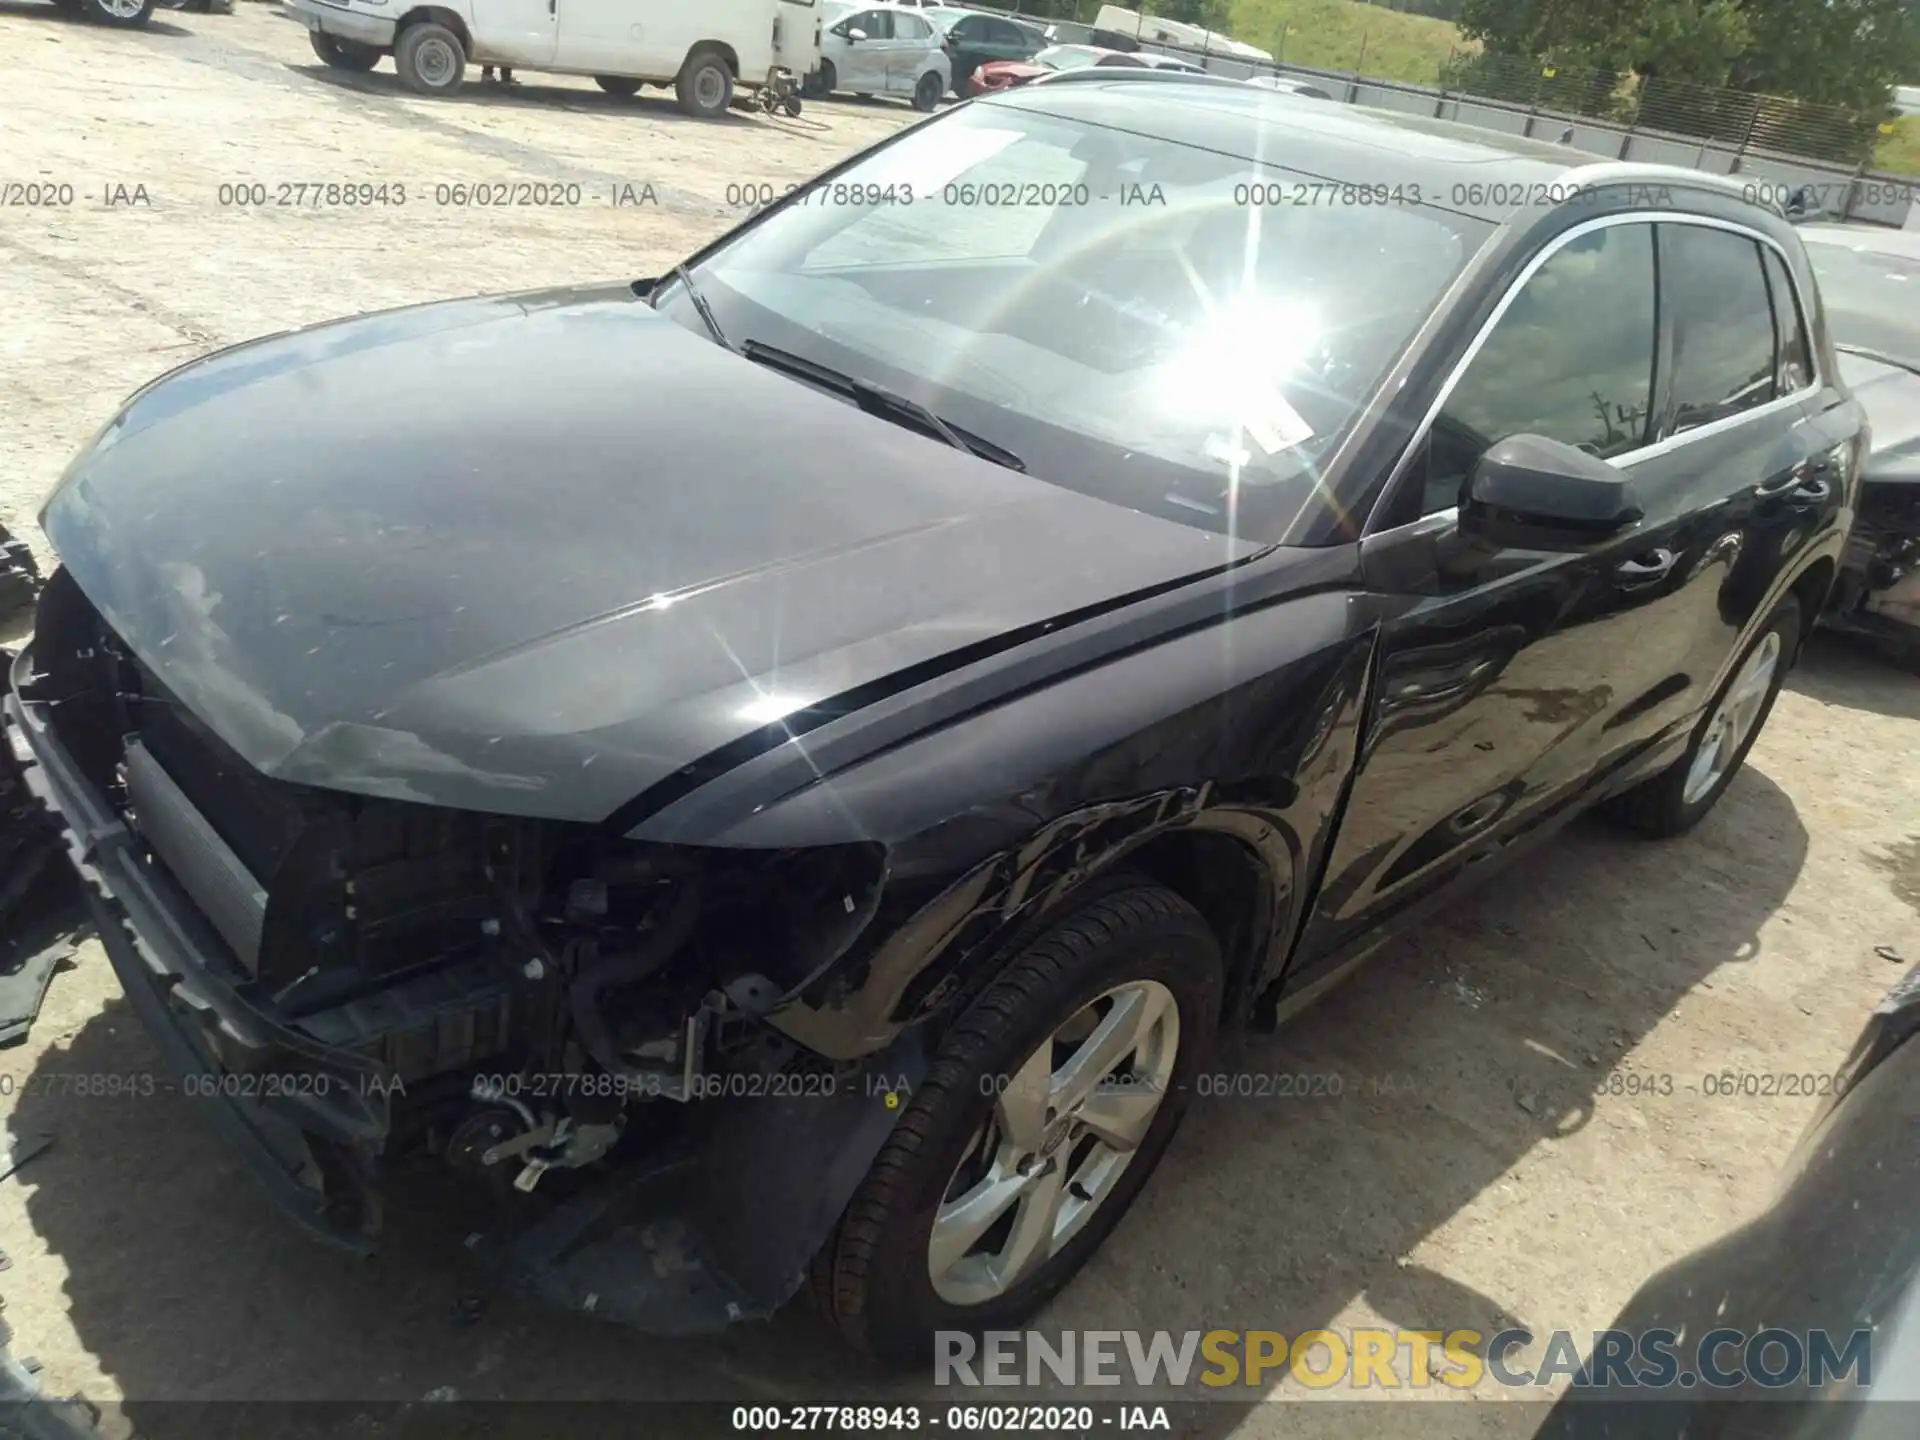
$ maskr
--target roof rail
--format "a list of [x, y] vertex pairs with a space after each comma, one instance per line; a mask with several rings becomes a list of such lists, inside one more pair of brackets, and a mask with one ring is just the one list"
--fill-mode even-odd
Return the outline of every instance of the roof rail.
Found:
[[1603, 160], [1570, 169], [1562, 178], [1567, 182], [1590, 188], [1603, 185], [1640, 183], [1673, 185], [1677, 184], [1730, 195], [1756, 207], [1785, 218], [1783, 207], [1775, 200], [1758, 198], [1762, 194], [1771, 194], [1776, 187], [1769, 185], [1756, 190], [1751, 180], [1686, 167], [1649, 162]]

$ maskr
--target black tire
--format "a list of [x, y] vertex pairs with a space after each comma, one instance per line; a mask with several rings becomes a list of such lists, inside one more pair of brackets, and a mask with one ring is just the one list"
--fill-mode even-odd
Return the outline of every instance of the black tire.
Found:
[[394, 52], [396, 69], [407, 86], [422, 95], [447, 96], [458, 90], [463, 82], [468, 57], [460, 37], [448, 27], [432, 21], [415, 22], [400, 33]]
[[938, 73], [930, 72], [919, 78], [912, 96], [912, 103], [915, 110], [925, 113], [933, 111], [937, 107], [944, 92], [944, 87]]
[[150, 20], [154, 6], [154, 0], [142, 0], [137, 11], [119, 14], [108, 8], [105, 0], [80, 0], [78, 11], [90, 20], [115, 28], [136, 28], [145, 26]]
[[632, 98], [641, 89], [643, 82], [629, 77], [609, 76], [595, 76], [595, 82], [602, 90], [610, 95], [623, 99]]
[[315, 54], [329, 67], [345, 71], [363, 73], [373, 69], [381, 57], [381, 51], [373, 47], [342, 39], [320, 31], [309, 31], [310, 44]]
[[[1679, 836], [1696, 826], [1715, 805], [1744, 762], [1753, 743], [1763, 729], [1786, 676], [1798, 652], [1803, 623], [1799, 602], [1790, 596], [1779, 604], [1730, 670], [1690, 738], [1687, 750], [1673, 765], [1608, 801], [1603, 812], [1627, 827], [1652, 839]], [[1777, 634], [1780, 648], [1771, 681], [1759, 709], [1728, 764], [1713, 785], [1690, 802], [1685, 795], [1689, 774], [1708, 737], [1722, 703], [1739, 679], [1748, 659]]]
[[838, 84], [837, 69], [830, 60], [823, 59], [818, 68], [809, 78], [813, 88], [812, 94], [823, 99], [831, 94]]
[[676, 94], [681, 111], [696, 118], [711, 119], [723, 116], [732, 103], [734, 86], [732, 70], [718, 50], [709, 46], [699, 46], [690, 53], [676, 80]]
[[[1117, 1223], [1156, 1167], [1210, 1053], [1221, 1006], [1223, 968], [1216, 939], [1198, 912], [1169, 890], [1141, 881], [1092, 899], [1027, 945], [946, 1033], [927, 1078], [918, 1088], [813, 1267], [813, 1294], [839, 1335], [856, 1350], [896, 1363], [913, 1363], [930, 1355], [935, 1331], [1015, 1327], [1067, 1283]], [[928, 1245], [936, 1213], [952, 1178], [996, 1104], [992, 1078], [1012, 1074], [1066, 1021], [1117, 984], [1155, 979], [1171, 991], [1178, 1006], [1179, 1044], [1168, 1089], [1139, 1147], [1101, 1206], [1057, 1253], [988, 1303], [960, 1307], [939, 1296], [929, 1272]]]
[[803, 102], [801, 96], [796, 93], [786, 96], [781, 107], [788, 118], [799, 118], [803, 112]]

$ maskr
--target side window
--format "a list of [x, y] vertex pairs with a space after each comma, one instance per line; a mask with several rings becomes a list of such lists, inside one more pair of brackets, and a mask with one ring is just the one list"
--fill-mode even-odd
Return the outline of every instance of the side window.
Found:
[[986, 39], [985, 21], [979, 17], [969, 16], [956, 21], [948, 30], [949, 36], [960, 42], [973, 43], [980, 43]]
[[990, 42], [999, 45], [1017, 47], [1024, 45], [1027, 36], [1020, 28], [1006, 21], [992, 21], [987, 35]]
[[1680, 433], [1770, 401], [1774, 394], [1775, 344], [1770, 300], [1757, 241], [1737, 233], [1694, 225], [1670, 224], [1661, 226], [1661, 254], [1665, 293], [1672, 303], [1674, 328], [1673, 395], [1669, 433]]
[[1777, 392], [1782, 395], [1794, 393], [1808, 385], [1813, 377], [1810, 342], [1786, 265], [1777, 253], [1769, 247], [1763, 247], [1763, 257], [1772, 299], [1777, 345]]
[[[1434, 513], [1458, 505], [1463, 483], [1482, 454], [1499, 440], [1529, 432], [1576, 446], [1607, 459], [1645, 444], [1649, 425], [1656, 349], [1656, 290], [1651, 224], [1623, 224], [1594, 230], [1569, 241], [1546, 260], [1507, 307], [1442, 406], [1415, 461], [1422, 491], [1419, 515]], [[1414, 520], [1410, 501], [1399, 518]]]
[[929, 42], [932, 38], [932, 28], [927, 21], [916, 15], [900, 14], [895, 17], [895, 38], [919, 42]]

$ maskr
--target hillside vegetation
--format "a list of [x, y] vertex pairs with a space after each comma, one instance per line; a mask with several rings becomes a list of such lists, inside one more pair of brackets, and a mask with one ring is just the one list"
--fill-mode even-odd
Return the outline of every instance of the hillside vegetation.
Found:
[[[1478, 48], [1447, 21], [1399, 12], [1357, 0], [1231, 0], [1231, 33], [1239, 40], [1265, 48], [1288, 63], [1422, 84], [1435, 84], [1449, 56]], [[1882, 139], [1876, 154], [1875, 169], [1920, 176], [1920, 116], [1902, 116], [1895, 123], [1894, 133]]]
[[1231, 33], [1239, 40], [1262, 47], [1289, 63], [1335, 70], [1358, 70], [1369, 76], [1426, 84], [1435, 83], [1444, 63], [1454, 51], [1475, 49], [1449, 21], [1407, 14], [1353, 0], [1231, 0]]

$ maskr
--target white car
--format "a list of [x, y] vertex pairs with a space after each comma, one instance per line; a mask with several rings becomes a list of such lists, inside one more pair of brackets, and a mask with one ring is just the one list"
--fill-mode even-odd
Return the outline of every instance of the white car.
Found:
[[819, 62], [820, 0], [565, 0], [438, 0], [434, 8], [407, 10], [386, 0], [283, 0], [288, 16], [307, 26], [315, 53], [332, 68], [365, 72], [390, 53], [403, 82], [421, 94], [445, 95], [459, 88], [469, 63], [592, 76], [609, 94], [631, 97], [643, 84], [674, 85], [682, 110], [707, 119], [726, 112], [737, 84], [757, 88], [782, 70], [797, 78], [813, 72]]
[[862, 5], [844, 0], [829, 0], [824, 14], [820, 63], [813, 80], [816, 93], [824, 95], [840, 89], [860, 96], [885, 95], [909, 97], [917, 110], [932, 111], [951, 87], [951, 66], [940, 31], [913, 6], [896, 4]]

